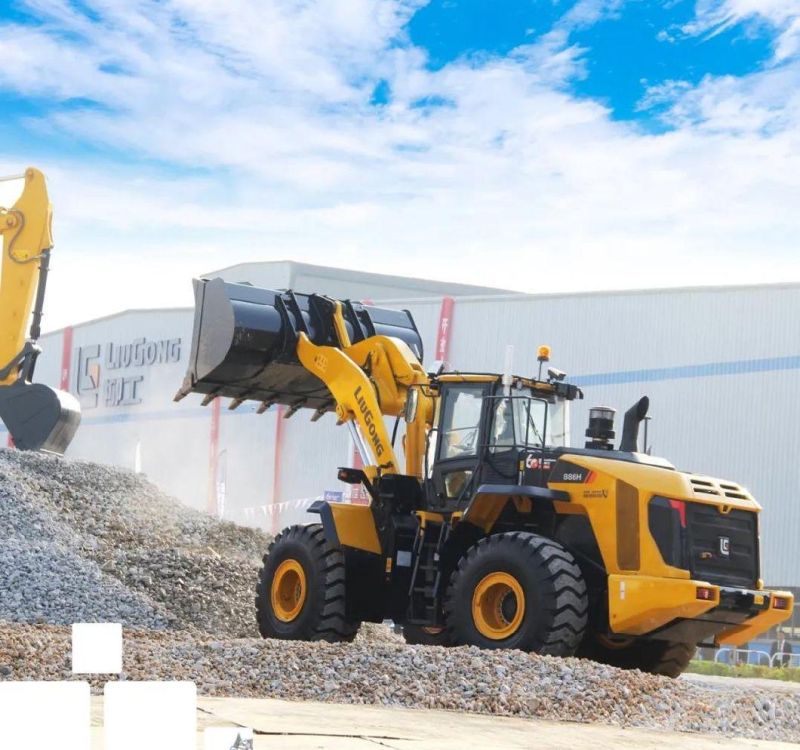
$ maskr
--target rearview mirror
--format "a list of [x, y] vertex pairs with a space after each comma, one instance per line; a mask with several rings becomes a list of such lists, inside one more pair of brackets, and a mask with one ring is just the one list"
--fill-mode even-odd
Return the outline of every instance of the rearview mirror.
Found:
[[408, 389], [404, 411], [404, 418], [407, 423], [411, 423], [415, 420], [417, 412], [419, 397], [419, 393], [418, 389], [413, 387]]

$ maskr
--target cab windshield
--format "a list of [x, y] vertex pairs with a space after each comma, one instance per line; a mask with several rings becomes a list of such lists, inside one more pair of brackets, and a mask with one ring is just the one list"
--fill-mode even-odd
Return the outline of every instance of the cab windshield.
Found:
[[558, 447], [566, 445], [568, 438], [565, 403], [558, 398], [550, 402], [542, 398], [520, 395], [494, 397], [493, 414], [488, 441], [490, 449], [497, 452], [513, 448], [522, 449], [541, 448], [545, 446]]

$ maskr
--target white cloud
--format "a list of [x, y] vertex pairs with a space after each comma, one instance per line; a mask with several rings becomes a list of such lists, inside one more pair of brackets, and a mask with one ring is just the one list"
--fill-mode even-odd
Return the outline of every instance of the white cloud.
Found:
[[770, 24], [778, 30], [775, 48], [775, 61], [780, 62], [791, 58], [800, 52], [800, 4], [795, 0], [697, 0], [696, 18], [684, 27], [685, 32], [691, 34], [716, 34], [734, 25], [750, 21], [760, 22]]
[[561, 27], [575, 28], [591, 26], [599, 21], [619, 14], [629, 0], [577, 0], [573, 6], [565, 13], [560, 22]]
[[[800, 232], [800, 112], [797, 69], [792, 61], [744, 78], [709, 78], [696, 87], [674, 81], [650, 91], [650, 103], [666, 108], [674, 130], [653, 135], [612, 119], [604, 105], [569, 94], [567, 81], [582, 74], [586, 52], [570, 44], [567, 23], [504, 58], [462, 59], [434, 72], [426, 69], [424, 52], [410, 45], [403, 28], [419, 2], [392, 0], [281, 0], [92, 2], [97, 20], [88, 20], [64, 0], [36, 0], [43, 21], [37, 28], [0, 25], [0, 87], [58, 102], [90, 98], [96, 106], [58, 106], [28, 127], [127, 152], [127, 159], [4, 153], [0, 166], [18, 172], [21, 157], [47, 169], [56, 206], [57, 253], [49, 303], [50, 326], [131, 306], [189, 304], [191, 275], [245, 260], [284, 258], [535, 291], [779, 280], [796, 275], [796, 239]], [[581, 2], [571, 22], [577, 25], [619, 10], [618, 2]], [[373, 87], [386, 79], [392, 95], [385, 107], [370, 106]], [[425, 99], [445, 102], [445, 106], [418, 106]]]

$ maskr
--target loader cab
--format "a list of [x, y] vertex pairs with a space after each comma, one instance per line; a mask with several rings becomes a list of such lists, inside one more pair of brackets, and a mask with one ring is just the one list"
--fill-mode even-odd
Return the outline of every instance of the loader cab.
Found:
[[433, 429], [429, 435], [426, 468], [428, 505], [434, 509], [454, 510], [466, 503], [480, 484], [544, 484], [548, 453], [569, 444], [569, 402], [581, 392], [576, 387], [561, 383], [556, 384], [515, 378], [510, 388], [505, 388], [500, 375], [464, 375], [440, 376], [437, 383], [439, 395]]

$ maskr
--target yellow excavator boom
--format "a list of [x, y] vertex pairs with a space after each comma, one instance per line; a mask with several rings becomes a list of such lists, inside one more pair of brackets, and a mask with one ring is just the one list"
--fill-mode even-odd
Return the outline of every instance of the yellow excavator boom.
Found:
[[[25, 342], [28, 322], [40, 276], [41, 261], [52, 247], [51, 223], [52, 211], [46, 188], [44, 175], [38, 170], [31, 168], [21, 177], [5, 178], [9, 180], [25, 180], [24, 191], [12, 208], [0, 208], [0, 231], [3, 237], [3, 254], [0, 274], [0, 366], [5, 366], [22, 352]], [[19, 371], [13, 367], [0, 382], [8, 386], [19, 378]]]
[[0, 266], [0, 414], [17, 448], [63, 453], [71, 440], [80, 421], [80, 410], [76, 399], [70, 394], [31, 382], [39, 349], [36, 342], [40, 335], [45, 291], [52, 245], [52, 210], [43, 173], [35, 168], [28, 168], [22, 176], [2, 178], [2, 182], [20, 181], [23, 189], [17, 200], [9, 207], [0, 206], [0, 234], [2, 238], [2, 262]]

